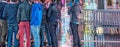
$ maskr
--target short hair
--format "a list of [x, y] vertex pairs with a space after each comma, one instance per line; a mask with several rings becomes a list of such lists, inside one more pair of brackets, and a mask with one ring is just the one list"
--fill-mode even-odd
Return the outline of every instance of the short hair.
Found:
[[8, 2], [12, 1], [13, 2], [19, 1], [17, 0], [5, 0]]
[[41, 1], [39, 0], [32, 0], [35, 1]]

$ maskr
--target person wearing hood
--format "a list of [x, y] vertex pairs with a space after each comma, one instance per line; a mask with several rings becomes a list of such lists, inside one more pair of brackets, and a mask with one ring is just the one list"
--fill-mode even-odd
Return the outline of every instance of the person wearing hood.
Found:
[[[6, 19], [3, 19], [2, 16], [5, 6], [7, 3], [7, 1], [1, 1], [0, 4], [0, 47], [5, 47], [5, 43], [7, 30], [7, 24]], [[4, 36], [5, 36], [5, 37], [4, 38]]]
[[19, 30], [20, 42], [20, 47], [24, 47], [24, 36], [26, 33], [27, 46], [28, 47], [32, 46], [31, 45], [30, 38], [30, 17], [31, 7], [28, 0], [21, 0], [21, 4], [19, 4], [17, 16], [17, 21], [19, 26]]
[[17, 5], [18, 1], [16, 0], [8, 0], [7, 6], [6, 4], [3, 12], [2, 17], [6, 19], [7, 21], [8, 32], [6, 33], [8, 33], [7, 40], [7, 47], [12, 47], [12, 39], [13, 41], [12, 37], [13, 39], [12, 35], [13, 37], [13, 31], [14, 33], [14, 47], [20, 47], [18, 46], [19, 42], [18, 39], [16, 37], [18, 31], [18, 27], [17, 23], [18, 25], [17, 20], [17, 13], [18, 5], [17, 7], [18, 3]]
[[31, 31], [33, 36], [34, 42], [34, 47], [40, 47], [40, 42], [41, 44], [40, 39], [41, 39], [39, 35], [40, 31], [40, 28], [42, 20], [42, 13], [43, 9], [42, 6], [43, 8], [42, 3], [40, 0], [34, 0], [34, 2], [32, 6], [31, 17], [30, 26], [31, 24]]

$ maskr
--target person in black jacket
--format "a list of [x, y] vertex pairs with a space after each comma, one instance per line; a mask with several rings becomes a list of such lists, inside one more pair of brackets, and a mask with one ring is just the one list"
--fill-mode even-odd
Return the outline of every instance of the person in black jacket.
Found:
[[47, 9], [46, 4], [49, 2], [45, 0], [43, 4], [43, 12], [42, 19], [42, 23], [40, 28], [41, 28], [40, 34], [41, 40], [41, 45], [39, 46], [43, 47], [44, 45], [44, 30], [47, 38], [48, 44], [50, 47], [51, 45], [51, 38], [49, 30], [49, 24], [47, 15], [47, 11], [48, 7]]
[[3, 11], [5, 7], [5, 6], [7, 3], [7, 1], [3, 1], [1, 2], [0, 3], [0, 45], [1, 47], [5, 47], [5, 43], [6, 37], [7, 33], [6, 35], [7, 31], [7, 23], [5, 19], [3, 18], [2, 17]]
[[5, 6], [2, 16], [4, 18], [7, 20], [8, 31], [7, 34], [8, 32], [7, 38], [8, 36], [7, 43], [7, 47], [12, 47], [12, 37], [13, 39], [12, 35], [13, 37], [13, 31], [14, 33], [14, 47], [18, 47], [19, 42], [17, 38], [16, 37], [18, 31], [18, 27], [17, 23], [18, 25], [17, 21], [16, 17], [17, 19], [17, 12], [18, 6], [17, 2], [19, 1], [15, 0], [8, 0], [8, 4]]
[[50, 32], [52, 44], [52, 47], [58, 47], [58, 42], [56, 34], [56, 30], [58, 22], [60, 22], [60, 16], [61, 14], [59, 6], [57, 3], [53, 2], [49, 8], [48, 11], [48, 15], [47, 15], [49, 18], [50, 25], [49, 29], [50, 27]]

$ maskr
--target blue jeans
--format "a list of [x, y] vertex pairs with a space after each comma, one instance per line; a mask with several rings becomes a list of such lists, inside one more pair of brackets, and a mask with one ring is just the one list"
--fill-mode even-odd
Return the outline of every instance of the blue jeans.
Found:
[[102, 34], [97, 34], [98, 40], [100, 41], [104, 41], [104, 35]]
[[73, 41], [73, 47], [81, 47], [79, 34], [78, 33], [78, 24], [70, 23], [71, 31], [72, 29]]
[[17, 38], [16, 37], [16, 36], [18, 32], [18, 25], [16, 24], [8, 24], [8, 38], [7, 43], [8, 41], [7, 47], [12, 47], [12, 42], [13, 38], [12, 40], [13, 33], [14, 31], [14, 47], [20, 47], [18, 46], [19, 42]]
[[51, 39], [52, 47], [58, 47], [58, 42], [57, 38], [56, 33], [57, 24], [56, 24], [52, 22], [50, 22], [50, 27], [49, 25], [50, 31]]
[[102, 41], [104, 41], [104, 34], [97, 34], [97, 40], [101, 42], [97, 43], [96, 42], [96, 46], [102, 47], [106, 44]]
[[51, 38], [49, 30], [47, 26], [42, 25], [41, 27], [40, 36], [42, 39], [41, 38], [42, 43], [41, 41], [41, 47], [45, 46], [44, 45], [44, 31], [45, 31], [47, 39], [49, 45], [51, 45]]
[[39, 34], [40, 30], [40, 26], [37, 26], [31, 25], [31, 30], [34, 40], [34, 47], [40, 47], [40, 38]]
[[84, 47], [94, 47], [94, 42], [89, 42], [90, 40], [93, 41], [94, 39], [94, 38], [91, 34], [87, 33], [88, 34], [84, 34], [84, 39], [85, 43], [84, 41]]

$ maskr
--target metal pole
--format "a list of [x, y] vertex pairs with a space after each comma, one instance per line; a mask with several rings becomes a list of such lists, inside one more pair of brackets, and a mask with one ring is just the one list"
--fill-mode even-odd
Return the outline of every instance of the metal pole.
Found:
[[104, 0], [104, 9], [107, 9], [107, 2], [108, 1]]

